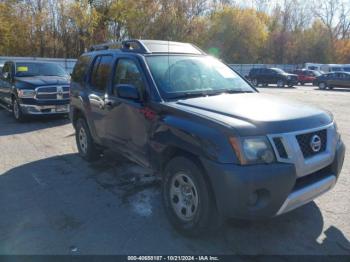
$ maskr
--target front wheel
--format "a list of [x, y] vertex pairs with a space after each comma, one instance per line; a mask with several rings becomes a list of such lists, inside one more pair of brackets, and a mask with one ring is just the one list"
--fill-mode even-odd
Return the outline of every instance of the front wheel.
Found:
[[319, 89], [324, 90], [327, 88], [327, 84], [325, 82], [321, 82], [320, 84], [319, 82]]
[[96, 160], [100, 157], [100, 150], [98, 150], [92, 138], [90, 131], [86, 122], [85, 119], [81, 118], [77, 120], [76, 129], [76, 141], [79, 153], [82, 158], [90, 162]]
[[259, 82], [256, 78], [252, 80], [252, 83], [254, 86], [258, 86], [259, 84]]
[[285, 84], [283, 80], [278, 80], [277, 82], [277, 86], [278, 88], [282, 88], [286, 85]]
[[176, 157], [169, 162], [166, 167], [163, 182], [163, 201], [167, 215], [170, 221], [175, 228], [185, 235], [192, 236], [199, 235], [214, 229], [220, 225], [220, 221], [210, 186], [204, 176], [202, 169], [190, 158], [180, 157]]
[[12, 109], [13, 117], [14, 117], [16, 121], [21, 122], [24, 120], [24, 116], [22, 110], [22, 109], [17, 98], [13, 98], [12, 105]]

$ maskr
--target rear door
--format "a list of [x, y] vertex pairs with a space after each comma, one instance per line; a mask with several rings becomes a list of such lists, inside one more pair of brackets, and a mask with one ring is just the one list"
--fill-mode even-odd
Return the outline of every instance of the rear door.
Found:
[[95, 57], [88, 82], [87, 88], [89, 89], [89, 93], [88, 97], [90, 106], [90, 117], [92, 121], [93, 126], [97, 136], [101, 141], [103, 143], [106, 135], [105, 131], [104, 126], [105, 117], [108, 111], [105, 107], [105, 103], [106, 93], [108, 85], [110, 85], [112, 68], [113, 59], [113, 55], [100, 55]]

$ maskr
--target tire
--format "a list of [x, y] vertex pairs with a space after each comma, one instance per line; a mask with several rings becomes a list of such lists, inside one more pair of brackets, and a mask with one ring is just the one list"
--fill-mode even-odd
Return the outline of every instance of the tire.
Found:
[[183, 157], [176, 157], [169, 162], [166, 166], [163, 179], [162, 190], [163, 201], [168, 218], [173, 226], [181, 233], [187, 236], [198, 236], [218, 228], [221, 224], [221, 219], [219, 218], [212, 190], [204, 176], [202, 169], [191, 158]]
[[257, 87], [259, 85], [259, 81], [255, 78], [252, 80], [252, 84]]
[[327, 88], [327, 84], [324, 82], [320, 82], [319, 85], [319, 89], [324, 90]]
[[13, 98], [12, 103], [12, 114], [15, 120], [19, 122], [23, 122], [25, 119], [25, 117], [22, 111], [21, 107], [17, 98]]
[[80, 117], [77, 121], [75, 134], [77, 146], [80, 156], [87, 161], [90, 162], [94, 161], [100, 158], [101, 151], [97, 148], [93, 140], [89, 129], [85, 119], [81, 118]]
[[285, 86], [285, 82], [282, 80], [278, 80], [277, 83], [277, 87], [279, 88], [283, 88]]

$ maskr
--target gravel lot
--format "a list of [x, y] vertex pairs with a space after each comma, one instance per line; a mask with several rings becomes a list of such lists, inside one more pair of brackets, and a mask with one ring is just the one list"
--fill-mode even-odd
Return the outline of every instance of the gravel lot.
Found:
[[288, 214], [265, 221], [254, 222], [231, 220], [216, 234], [197, 239], [184, 238], [173, 230], [166, 217], [161, 204], [159, 183], [145, 170], [112, 153], [107, 153], [98, 163], [88, 164], [79, 158], [75, 144], [73, 128], [67, 119], [62, 118], [35, 120], [22, 124], [15, 123], [8, 112], [0, 109], [0, 254], [204, 254], [350, 254], [350, 130], [350, 90], [321, 91], [309, 86], [292, 89], [262, 88], [261, 92], [286, 97], [322, 107], [333, 112], [348, 150], [344, 168], [337, 186], [332, 191], [313, 202]]

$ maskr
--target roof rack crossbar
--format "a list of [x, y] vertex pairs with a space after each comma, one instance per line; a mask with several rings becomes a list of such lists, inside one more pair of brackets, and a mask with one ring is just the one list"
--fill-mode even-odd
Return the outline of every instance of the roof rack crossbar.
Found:
[[141, 41], [137, 40], [126, 40], [124, 41], [112, 41], [105, 43], [94, 45], [90, 47], [90, 51], [95, 51], [113, 49], [118, 49], [137, 52], [147, 53], [151, 52], [148, 49]]

